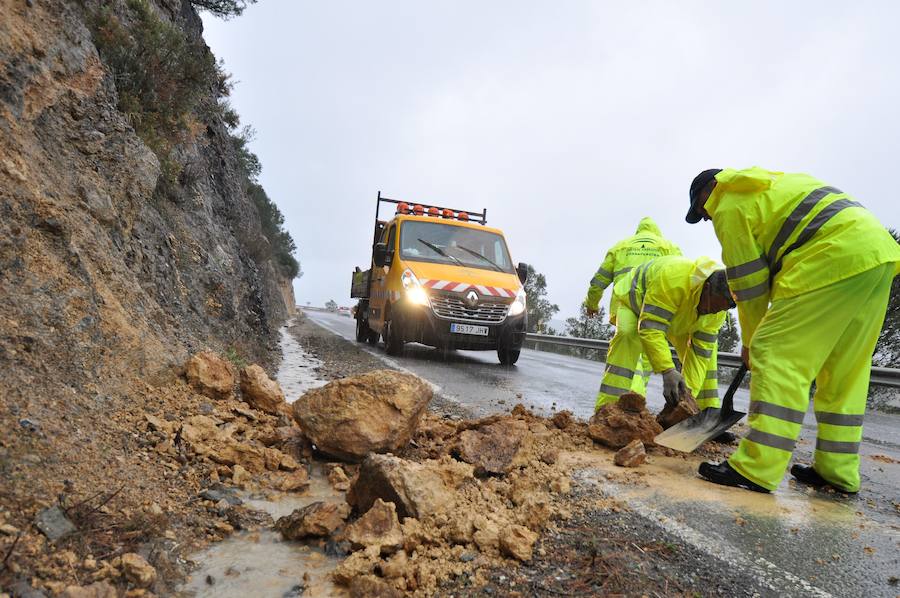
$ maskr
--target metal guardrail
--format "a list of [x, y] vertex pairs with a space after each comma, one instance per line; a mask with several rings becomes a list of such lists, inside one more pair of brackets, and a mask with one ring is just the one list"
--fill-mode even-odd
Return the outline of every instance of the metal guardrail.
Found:
[[[600, 350], [606, 352], [609, 348], [609, 340], [586, 339], [575, 337], [527, 333], [526, 340], [531, 342]], [[896, 388], [900, 388], [900, 369], [872, 366], [869, 384]], [[739, 367], [741, 363], [741, 356], [735, 353], [719, 352], [717, 358], [717, 363], [722, 366], [729, 367]]]

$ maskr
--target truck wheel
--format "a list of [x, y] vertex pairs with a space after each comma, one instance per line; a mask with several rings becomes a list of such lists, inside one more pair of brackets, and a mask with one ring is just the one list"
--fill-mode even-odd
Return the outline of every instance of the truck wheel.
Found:
[[504, 365], [514, 365], [517, 361], [520, 355], [520, 349], [512, 349], [501, 343], [498, 347], [497, 352], [500, 363]]
[[385, 322], [382, 334], [385, 346], [385, 350], [388, 355], [396, 356], [401, 354], [403, 350], [404, 342], [402, 338], [400, 338], [391, 319], [389, 319]]
[[374, 330], [368, 329], [367, 338], [368, 343], [373, 346], [377, 345], [380, 337], [380, 334]]
[[367, 320], [364, 320], [360, 318], [357, 318], [356, 323], [356, 341], [361, 343], [366, 342], [369, 338], [369, 329]]

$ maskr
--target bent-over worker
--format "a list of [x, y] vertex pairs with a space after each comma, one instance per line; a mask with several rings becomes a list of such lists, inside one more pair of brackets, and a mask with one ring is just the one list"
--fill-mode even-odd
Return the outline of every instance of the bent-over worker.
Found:
[[[724, 271], [710, 258], [689, 259], [681, 256], [665, 256], [648, 262], [634, 269], [614, 286], [614, 294], [618, 304], [616, 333], [611, 341], [607, 357], [607, 368], [595, 408], [614, 401], [630, 390], [634, 364], [643, 350], [653, 371], [662, 374], [667, 405], [677, 403], [688, 390], [703, 408], [719, 408], [717, 369], [717, 334], [725, 319], [725, 311], [734, 305]], [[676, 370], [668, 342], [673, 345], [682, 364], [681, 372]]]
[[745, 363], [752, 369], [749, 421], [751, 430], [726, 462], [701, 464], [699, 473], [712, 482], [764, 492], [774, 491], [784, 476], [808, 406], [810, 385], [815, 381], [814, 410], [818, 424], [816, 446], [812, 466], [795, 464], [790, 471], [800, 482], [816, 486], [829, 485], [842, 492], [856, 493], [860, 486], [858, 455], [873, 352], [884, 318], [893, 278], [900, 270], [900, 247], [873, 214], [840, 190], [805, 174], [788, 174], [755, 167], [745, 170], [713, 169], [702, 172], [691, 184], [688, 223], [711, 219], [720, 243], [730, 285], [737, 300]]
[[[652, 259], [668, 255], [681, 255], [681, 251], [674, 243], [663, 237], [658, 225], [650, 217], [644, 217], [640, 221], [635, 234], [618, 242], [608, 250], [603, 262], [591, 280], [584, 304], [587, 315], [593, 317], [597, 314], [599, 303], [605, 290], [610, 284], [614, 285], [633, 269]], [[635, 372], [630, 389], [633, 392], [644, 395], [648, 379], [651, 372], [649, 363], [645, 355], [638, 354], [634, 363], [628, 364], [627, 368]], [[609, 322], [615, 325], [618, 307], [615, 293], [612, 293], [609, 310]]]

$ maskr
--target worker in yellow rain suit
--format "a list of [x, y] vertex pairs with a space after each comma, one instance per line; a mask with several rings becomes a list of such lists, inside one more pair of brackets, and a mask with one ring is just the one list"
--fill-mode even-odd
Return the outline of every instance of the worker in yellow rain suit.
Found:
[[784, 476], [808, 406], [810, 385], [815, 381], [814, 410], [818, 425], [816, 447], [812, 466], [795, 464], [790, 471], [801, 482], [816, 486], [829, 485], [843, 492], [856, 493], [860, 486], [858, 454], [873, 352], [884, 318], [892, 281], [900, 269], [900, 247], [874, 216], [845, 193], [806, 174], [785, 174], [756, 167], [744, 170], [706, 170], [695, 178], [691, 186], [688, 223], [710, 218], [722, 247], [722, 256], [737, 303], [743, 343], [742, 356], [752, 371], [749, 423], [751, 430], [730, 458], [719, 464], [703, 463], [699, 473], [712, 482], [766, 492], [776, 488]]
[[[658, 225], [650, 217], [644, 217], [640, 221], [635, 234], [616, 243], [607, 253], [603, 262], [596, 272], [591, 281], [584, 304], [587, 315], [593, 317], [597, 314], [599, 303], [606, 288], [620, 280], [633, 269], [652, 259], [668, 255], [681, 255], [681, 251], [675, 244], [663, 237]], [[633, 373], [630, 391], [643, 395], [651, 372], [646, 356], [639, 354], [635, 362], [623, 366]], [[609, 315], [610, 323], [616, 324], [618, 305], [614, 292], [610, 301]]]
[[[643, 350], [653, 370], [663, 376], [665, 398], [668, 404], [678, 403], [686, 390], [703, 403], [704, 408], [719, 407], [717, 372], [717, 334], [725, 319], [725, 311], [734, 305], [723, 269], [718, 269], [714, 261], [708, 258], [693, 260], [680, 256], [666, 256], [649, 261], [634, 269], [614, 286], [614, 294], [618, 304], [616, 333], [611, 342], [607, 357], [607, 368], [596, 404], [597, 409], [629, 391], [634, 373], [630, 368]], [[668, 342], [674, 346], [682, 367], [680, 374], [675, 368]]]

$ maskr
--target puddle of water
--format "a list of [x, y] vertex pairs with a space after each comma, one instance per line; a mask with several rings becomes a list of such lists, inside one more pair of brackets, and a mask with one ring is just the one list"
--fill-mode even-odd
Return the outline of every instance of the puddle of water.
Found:
[[[250, 596], [299, 596], [308, 597], [347, 596], [346, 592], [329, 580], [328, 575], [343, 559], [328, 556], [314, 543], [283, 541], [278, 533], [268, 529], [236, 534], [226, 540], [212, 545], [191, 558], [197, 566], [181, 590], [184, 594], [198, 598], [246, 598]], [[243, 496], [246, 507], [267, 512], [275, 519], [316, 501], [343, 502], [344, 495], [334, 490], [327, 481], [321, 464], [315, 463], [310, 474], [310, 487], [302, 494], [287, 494], [262, 498], [248, 493]]]
[[289, 323], [280, 329], [280, 346], [283, 358], [276, 376], [277, 381], [281, 387], [288, 403], [292, 403], [307, 391], [325, 385], [326, 381], [319, 379], [316, 374], [316, 368], [321, 366], [322, 362], [306, 352], [288, 330]]

